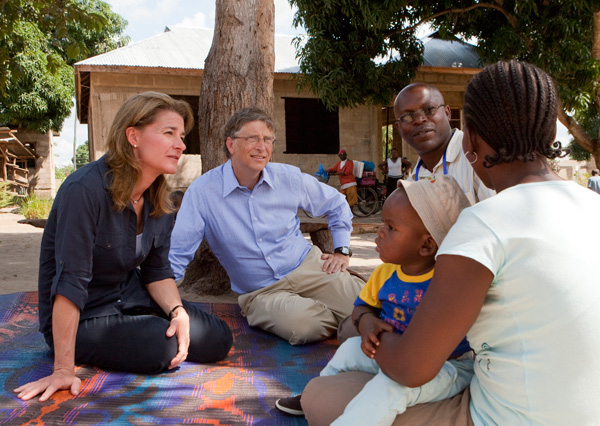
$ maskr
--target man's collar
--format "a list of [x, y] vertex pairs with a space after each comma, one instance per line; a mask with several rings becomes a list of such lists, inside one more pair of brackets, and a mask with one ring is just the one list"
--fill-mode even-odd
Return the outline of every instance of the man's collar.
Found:
[[[232, 164], [231, 159], [229, 159], [223, 166], [223, 197], [225, 197], [237, 188], [246, 188], [240, 185], [235, 175]], [[269, 187], [274, 188], [272, 176], [269, 170], [270, 168], [268, 163], [267, 165], [263, 170], [259, 179], [259, 180], [255, 186], [256, 187], [260, 186], [264, 181]]]
[[463, 134], [461, 130], [457, 129], [453, 129], [453, 133], [447, 146], [446, 151], [446, 161], [451, 162], [456, 161], [459, 155], [462, 155], [462, 143], [457, 142], [457, 139], [462, 137]]
[[455, 162], [461, 152], [462, 154], [462, 143], [457, 143], [457, 138], [462, 137], [462, 132], [458, 129], [453, 129], [452, 134], [447, 144], [444, 152], [435, 165], [434, 170], [443, 164], [444, 158], [444, 154], [446, 159], [446, 163]]

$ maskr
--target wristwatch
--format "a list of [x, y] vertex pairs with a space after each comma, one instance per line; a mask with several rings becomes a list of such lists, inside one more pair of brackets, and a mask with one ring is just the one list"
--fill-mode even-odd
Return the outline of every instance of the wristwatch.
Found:
[[352, 256], [352, 252], [349, 247], [345, 246], [343, 246], [334, 249], [334, 253], [340, 253], [347, 256], [351, 257]]

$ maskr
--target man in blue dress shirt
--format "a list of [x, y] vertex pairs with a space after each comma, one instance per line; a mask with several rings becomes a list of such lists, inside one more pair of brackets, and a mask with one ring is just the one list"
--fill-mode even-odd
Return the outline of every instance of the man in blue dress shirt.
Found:
[[[332, 187], [320, 183], [313, 177], [290, 165], [270, 162], [275, 135], [275, 127], [271, 118], [262, 111], [254, 108], [244, 108], [234, 113], [225, 126], [225, 149], [229, 159], [226, 163], [202, 175], [191, 184], [184, 197], [172, 235], [169, 258], [177, 280], [182, 278], [186, 268], [204, 237], [230, 278], [232, 289], [239, 294], [238, 302], [249, 324], [273, 333], [296, 345], [326, 339], [336, 332], [339, 322], [351, 314], [353, 304], [364, 282], [346, 271], [351, 253], [349, 246], [352, 227], [352, 213], [343, 195]], [[319, 248], [308, 243], [300, 231], [297, 211], [300, 207], [318, 216], [325, 215], [333, 238], [334, 254], [323, 254]]]

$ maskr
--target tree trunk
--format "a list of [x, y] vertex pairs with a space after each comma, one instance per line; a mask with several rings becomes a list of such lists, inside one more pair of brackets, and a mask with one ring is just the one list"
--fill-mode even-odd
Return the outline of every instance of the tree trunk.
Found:
[[[205, 63], [200, 97], [198, 122], [203, 173], [225, 162], [227, 158], [224, 150], [225, 140], [222, 134], [223, 127], [233, 112], [244, 107], [259, 107], [272, 117], [273, 109], [274, 47], [274, 0], [217, 0], [215, 29], [211, 49]], [[203, 243], [199, 248], [194, 259], [187, 268], [183, 286], [201, 294], [222, 294], [229, 289], [229, 278], [210, 250], [207, 244]]]
[[241, 108], [253, 106], [261, 108], [271, 115], [273, 110], [274, 44], [274, 0], [216, 0], [216, 20], [212, 46], [205, 63], [200, 98], [198, 124], [200, 136], [200, 149], [203, 173], [226, 161], [222, 131], [224, 125], [233, 112]]
[[[593, 17], [593, 32], [592, 57], [598, 61], [600, 60], [600, 11], [595, 11]], [[600, 168], [600, 134], [598, 134], [592, 145], [593, 145], [592, 153], [595, 162], [596, 168]], [[599, 117], [600, 115], [600, 78], [596, 82], [594, 97], [594, 101]]]

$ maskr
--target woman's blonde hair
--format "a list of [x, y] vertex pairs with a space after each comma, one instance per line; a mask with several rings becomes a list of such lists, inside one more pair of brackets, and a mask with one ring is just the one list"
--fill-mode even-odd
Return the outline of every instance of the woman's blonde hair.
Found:
[[[165, 94], [156, 92], [144, 92], [133, 96], [124, 103], [117, 113], [109, 132], [107, 144], [108, 149], [106, 161], [112, 177], [109, 189], [116, 211], [122, 211], [127, 207], [136, 183], [141, 175], [141, 167], [133, 152], [133, 148], [126, 137], [126, 130], [130, 127], [142, 128], [153, 123], [157, 115], [164, 111], [173, 111], [183, 118], [186, 135], [192, 129], [194, 120], [192, 111], [188, 103], [182, 100], [176, 100]], [[170, 189], [167, 184], [164, 175], [159, 175], [146, 191], [153, 207], [152, 216], [158, 216], [173, 211], [169, 197]]]

